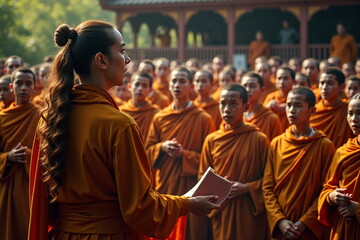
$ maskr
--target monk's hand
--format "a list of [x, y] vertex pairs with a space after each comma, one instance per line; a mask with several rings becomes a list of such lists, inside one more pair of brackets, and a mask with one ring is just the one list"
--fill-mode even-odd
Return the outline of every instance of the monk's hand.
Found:
[[182, 151], [182, 146], [177, 142], [175, 138], [174, 139], [168, 140], [162, 143], [161, 148], [161, 150], [171, 157], [175, 157], [179, 155], [183, 150]]
[[17, 146], [10, 151], [7, 158], [9, 163], [26, 163], [25, 157], [26, 155], [26, 151], [27, 147], [26, 146], [22, 146], [20, 142]]
[[297, 221], [294, 225], [297, 227], [298, 231], [300, 234], [301, 236], [302, 234], [306, 229], [308, 227], [302, 222], [301, 221]]
[[301, 234], [299, 231], [298, 227], [291, 221], [287, 219], [281, 219], [277, 224], [279, 228], [283, 235], [284, 235], [285, 239], [295, 239], [299, 238]]
[[348, 189], [344, 188], [337, 188], [329, 194], [329, 198], [332, 204], [340, 206], [345, 206], [349, 204], [351, 200], [352, 195], [344, 192]]
[[344, 206], [340, 206], [339, 205], [338, 210], [341, 216], [345, 218], [349, 218], [354, 216], [356, 215], [356, 211], [358, 204], [358, 202], [353, 201], [349, 201], [351, 202], [348, 205]]
[[208, 196], [198, 196], [189, 198], [189, 211], [194, 214], [198, 216], [204, 216], [208, 214], [210, 214], [213, 209], [219, 209], [220, 207], [221, 206], [214, 203], [218, 198], [219, 197], [214, 195], [210, 195]]
[[231, 199], [235, 197], [241, 196], [242, 195], [250, 191], [247, 185], [246, 184], [235, 181], [230, 181], [232, 184], [231, 190], [228, 198]]

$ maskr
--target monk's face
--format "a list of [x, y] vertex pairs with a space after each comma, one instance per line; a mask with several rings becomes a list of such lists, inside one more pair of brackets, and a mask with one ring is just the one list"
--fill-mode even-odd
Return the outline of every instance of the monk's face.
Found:
[[156, 76], [160, 79], [164, 81], [168, 81], [168, 77], [170, 73], [170, 63], [168, 61], [164, 60], [159, 60], [156, 64], [156, 71], [155, 69]]
[[15, 100], [17, 105], [22, 105], [29, 104], [31, 101], [35, 88], [33, 75], [29, 73], [17, 72], [14, 77], [13, 81], [10, 85], [10, 87], [13, 91], [15, 96]]
[[220, 57], [215, 57], [212, 62], [212, 71], [215, 73], [220, 73], [223, 69], [225, 65], [223, 59], [219, 58]]
[[191, 88], [193, 88], [193, 84], [191, 83], [189, 78], [186, 72], [174, 70], [171, 74], [170, 89], [171, 92], [174, 98], [180, 100], [187, 98], [189, 98], [189, 96], [191, 92]]
[[315, 107], [309, 107], [309, 104], [305, 101], [306, 97], [304, 95], [298, 94], [293, 94], [291, 91], [288, 95], [286, 105], [286, 114], [290, 125], [300, 125], [309, 124], [310, 115], [315, 111]]
[[342, 72], [343, 72], [346, 78], [350, 77], [350, 76], [355, 74], [355, 71], [353, 65], [346, 63], [344, 64], [343, 64], [342, 68]]
[[234, 83], [235, 82], [235, 78], [234, 80], [231, 75], [226, 73], [220, 73], [219, 78], [219, 86], [222, 87], [223, 87], [231, 83]]
[[358, 99], [354, 99], [350, 100], [348, 107], [347, 119], [348, 123], [354, 134], [359, 135], [360, 135], [360, 100]]
[[271, 70], [268, 64], [266, 62], [265, 64], [261, 63], [259, 64], [257, 64], [255, 68], [255, 72], [256, 72], [263, 78], [264, 82], [265, 83], [269, 82], [271, 77]]
[[355, 68], [356, 73], [360, 76], [360, 61], [359, 59], [356, 63]]
[[292, 89], [293, 83], [294, 82], [291, 76], [290, 72], [284, 69], [279, 69], [276, 74], [276, 85], [277, 89], [278, 89], [286, 95]]
[[320, 92], [322, 98], [328, 100], [335, 100], [339, 98], [340, 94], [342, 89], [339, 83], [336, 79], [336, 76], [333, 74], [322, 73], [320, 76], [319, 82], [319, 86]]
[[301, 70], [301, 65], [300, 61], [299, 61], [295, 59], [291, 59], [289, 62], [289, 67], [295, 71], [296, 72], [300, 72]]
[[14, 100], [14, 96], [10, 89], [10, 83], [7, 81], [0, 81], [0, 101], [3, 102], [7, 105], [11, 104]]
[[347, 80], [346, 82], [345, 93], [348, 99], [352, 98], [356, 93], [360, 92], [360, 83], [359, 81]]
[[222, 90], [221, 92], [220, 101], [220, 105], [219, 105], [222, 118], [226, 123], [232, 126], [237, 126], [243, 123], [243, 115], [248, 109], [248, 103], [244, 104], [239, 92], [238, 91], [234, 91]]
[[306, 60], [303, 62], [302, 69], [302, 73], [308, 75], [313, 83], [315, 83], [317, 79], [319, 72], [319, 70], [315, 61], [311, 60]]
[[296, 75], [295, 80], [295, 84], [294, 82], [293, 88], [302, 87], [300, 86], [307, 87], [311, 87], [308, 84], [308, 82], [306, 78], [307, 77], [305, 77], [301, 75]]
[[200, 95], [205, 96], [206, 96], [210, 95], [213, 85], [208, 75], [209, 74], [207, 74], [203, 72], [197, 72], [194, 77], [194, 84], [195, 92]]
[[136, 101], [141, 102], [145, 101], [146, 98], [151, 90], [150, 81], [148, 78], [140, 76], [139, 77], [138, 75], [133, 77], [130, 87], [131, 91], [131, 94]]
[[247, 90], [248, 96], [248, 100], [249, 104], [252, 103], [257, 103], [259, 100], [262, 94], [262, 91], [260, 85], [258, 81], [259, 80], [254, 77], [250, 77], [246, 76], [242, 78], [241, 85]]

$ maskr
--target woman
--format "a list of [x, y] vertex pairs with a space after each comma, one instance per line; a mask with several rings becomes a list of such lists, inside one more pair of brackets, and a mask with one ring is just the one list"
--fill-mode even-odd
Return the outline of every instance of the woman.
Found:
[[[46, 239], [47, 228], [46, 210], [43, 206], [48, 202], [40, 195], [46, 191], [40, 181], [40, 172], [43, 172], [43, 178], [48, 185], [51, 201], [56, 204], [53, 239], [143, 239], [142, 234], [163, 239], [170, 233], [178, 218], [190, 212], [200, 215], [206, 214], [218, 206], [212, 203], [216, 196], [190, 198], [161, 195], [151, 189], [151, 171], [138, 126], [132, 118], [118, 111], [117, 105], [106, 91], [116, 85], [121, 85], [130, 59], [125, 51], [125, 44], [119, 31], [106, 22], [96, 21], [85, 21], [75, 29], [71, 29], [66, 25], [59, 26], [55, 33], [55, 41], [58, 46], [63, 47], [56, 57], [48, 81], [46, 102], [47, 106], [42, 114], [42, 120], [39, 124], [39, 138], [35, 140], [32, 165], [30, 194], [31, 214], [29, 239]], [[79, 77], [81, 84], [74, 87], [74, 70]], [[43, 169], [40, 169], [38, 162], [42, 163]]]

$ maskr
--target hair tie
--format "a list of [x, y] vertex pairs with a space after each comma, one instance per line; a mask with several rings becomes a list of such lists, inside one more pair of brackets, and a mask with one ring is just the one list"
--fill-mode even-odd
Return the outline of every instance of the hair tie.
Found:
[[69, 32], [68, 37], [69, 39], [74, 40], [76, 39], [78, 34], [76, 30], [73, 28], [71, 28]]

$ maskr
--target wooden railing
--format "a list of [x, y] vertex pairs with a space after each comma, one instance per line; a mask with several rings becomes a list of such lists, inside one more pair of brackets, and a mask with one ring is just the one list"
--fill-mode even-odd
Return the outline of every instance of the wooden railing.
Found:
[[[161, 57], [165, 57], [171, 60], [178, 59], [178, 48], [149, 48], [145, 49], [126, 49], [130, 57], [135, 60], [152, 59]], [[224, 56], [226, 60], [228, 53], [227, 46], [208, 46], [204, 47], [197, 48], [191, 47], [185, 49], [185, 59], [194, 58], [198, 58], [202, 63], [206, 62], [210, 62], [214, 56], [219, 55]], [[300, 45], [271, 45], [270, 54], [272, 56], [280, 56], [286, 61], [293, 57], [300, 57]], [[315, 58], [320, 60], [329, 58], [329, 44], [309, 44], [308, 47], [306, 56]], [[247, 55], [248, 51], [248, 45], [237, 45], [234, 50], [234, 54], [243, 54]], [[358, 47], [360, 51], [360, 43]]]

